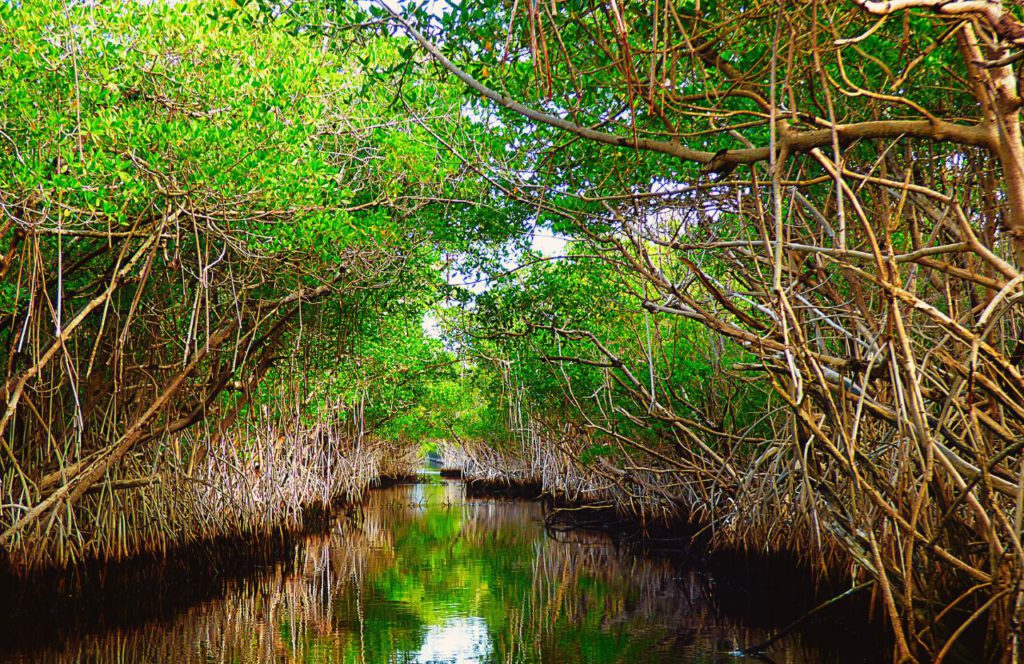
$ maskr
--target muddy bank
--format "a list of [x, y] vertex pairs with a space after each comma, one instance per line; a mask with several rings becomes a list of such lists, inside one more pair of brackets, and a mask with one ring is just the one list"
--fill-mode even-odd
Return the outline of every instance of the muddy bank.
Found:
[[251, 577], [272, 566], [288, 566], [299, 543], [308, 536], [328, 532], [338, 519], [351, 514], [365, 498], [365, 493], [357, 502], [337, 499], [328, 505], [310, 504], [301, 508], [301, 527], [289, 527], [283, 524], [273, 529], [205, 539], [163, 552], [144, 552], [117, 561], [89, 560], [64, 568], [50, 567], [28, 571], [15, 569], [5, 557], [0, 561], [0, 642], [14, 649], [58, 641], [69, 636], [104, 632], [111, 628], [138, 625], [169, 618], [186, 608], [221, 597], [226, 584]]
[[22, 577], [9, 573], [0, 574], [0, 595], [6, 599], [0, 606], [0, 641], [13, 649], [62, 640], [68, 636], [103, 632], [114, 627], [132, 626], [169, 618], [183, 609], [220, 596], [225, 582], [250, 577], [270, 565], [285, 564], [291, 557], [297, 538], [296, 533], [283, 532], [244, 541], [233, 539], [208, 541], [174, 551], [165, 556], [145, 555], [114, 563], [88, 563], [66, 570], [49, 570]]
[[538, 482], [516, 482], [512, 481], [475, 478], [464, 478], [467, 497], [500, 497], [512, 499], [539, 500], [544, 494], [542, 483]]
[[400, 474], [381, 476], [377, 478], [370, 483], [370, 488], [378, 489], [391, 487], [406, 484], [414, 484], [427, 482], [428, 478], [425, 475], [417, 473], [405, 473]]

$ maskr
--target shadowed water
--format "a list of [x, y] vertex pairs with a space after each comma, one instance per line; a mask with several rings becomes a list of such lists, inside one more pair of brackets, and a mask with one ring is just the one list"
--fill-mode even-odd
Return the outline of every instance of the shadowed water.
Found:
[[[744, 661], [729, 651], [761, 641], [784, 624], [785, 610], [774, 619], [770, 606], [752, 621], [745, 611], [727, 610], [736, 600], [724, 601], [709, 573], [623, 552], [599, 534], [576, 532], [554, 536], [544, 533], [541, 508], [536, 503], [466, 499], [460, 482], [399, 486], [372, 492], [360, 514], [340, 520], [329, 534], [308, 539], [297, 548], [292, 559], [248, 578], [227, 582], [219, 596], [164, 619], [90, 634], [78, 634], [15, 653], [0, 648], [0, 661], [39, 662], [309, 662], [483, 663], [726, 662]], [[769, 648], [768, 655], [779, 663], [882, 661], [884, 652], [862, 642], [853, 654], [848, 635], [824, 636], [815, 633], [795, 633]]]

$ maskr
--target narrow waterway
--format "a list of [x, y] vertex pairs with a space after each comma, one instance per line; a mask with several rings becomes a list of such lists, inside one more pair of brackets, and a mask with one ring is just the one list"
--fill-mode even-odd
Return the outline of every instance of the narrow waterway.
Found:
[[[111, 625], [89, 633], [71, 633], [14, 653], [0, 644], [0, 661], [35, 662], [341, 662], [452, 663], [491, 662], [612, 663], [745, 661], [731, 651], [763, 640], [784, 624], [786, 612], [766, 606], [759, 612], [721, 594], [718, 579], [706, 571], [683, 567], [666, 559], [634, 556], [601, 535], [583, 532], [551, 534], [544, 531], [541, 507], [536, 503], [466, 498], [461, 482], [438, 482], [374, 490], [359, 513], [341, 518], [328, 534], [303, 540], [289, 560], [224, 584], [217, 596], [165, 617], [127, 626]], [[882, 661], [884, 649], [845, 633], [821, 634], [821, 624], [785, 637], [767, 651], [771, 661], [791, 663]]]

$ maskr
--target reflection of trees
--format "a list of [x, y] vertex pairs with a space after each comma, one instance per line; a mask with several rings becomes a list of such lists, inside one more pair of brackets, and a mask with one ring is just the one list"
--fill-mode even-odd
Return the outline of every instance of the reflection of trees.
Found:
[[[483, 501], [463, 502], [458, 485], [432, 487], [398, 488], [373, 492], [361, 512], [338, 523], [331, 533], [307, 539], [289, 562], [229, 588], [224, 599], [194, 607], [167, 622], [85, 638], [36, 658], [42, 661], [109, 660], [113, 661], [372, 662], [409, 658], [420, 649], [429, 630], [468, 620], [485, 622], [491, 661], [586, 661], [591, 662], [679, 660], [682, 647], [710, 651], [728, 644], [750, 644], [765, 635], [718, 611], [708, 579], [698, 572], [681, 573], [668, 561], [635, 558], [615, 549], [601, 534], [578, 532], [560, 533], [556, 540], [542, 535], [540, 507], [536, 504]], [[820, 655], [809, 656], [790, 640], [791, 661], [822, 661]]]

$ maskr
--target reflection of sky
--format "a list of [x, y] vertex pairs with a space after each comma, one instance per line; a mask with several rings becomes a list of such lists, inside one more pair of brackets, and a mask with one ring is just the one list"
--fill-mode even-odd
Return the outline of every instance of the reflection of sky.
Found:
[[427, 485], [418, 483], [411, 486], [410, 493], [411, 502], [416, 505], [424, 505], [426, 502], [426, 495], [424, 490]]
[[[553, 259], [563, 255], [572, 238], [566, 236], [555, 234], [545, 229], [534, 226], [529, 243], [531, 250], [540, 254], [542, 258]], [[477, 295], [491, 288], [491, 279], [487, 274], [466, 272], [460, 269], [458, 259], [444, 274], [449, 284], [466, 288]], [[431, 338], [440, 339], [443, 335], [438, 314], [429, 309], [424, 315], [422, 326], [425, 335]], [[533, 259], [516, 252], [514, 256], [501, 263], [506, 270], [513, 270]]]
[[[442, 481], [436, 484], [424, 483], [412, 484], [409, 489], [410, 502], [415, 506], [425, 510], [431, 505], [446, 507], [459, 504], [465, 499], [464, 488], [460, 482]], [[432, 474], [439, 475], [438, 470], [432, 473], [421, 471], [425, 474]]]
[[444, 625], [428, 627], [420, 650], [411, 661], [421, 664], [471, 664], [481, 662], [490, 654], [491, 644], [485, 620], [480, 617], [450, 618]]

